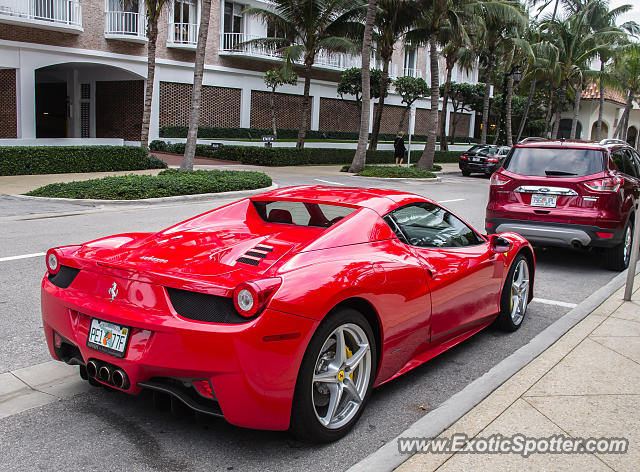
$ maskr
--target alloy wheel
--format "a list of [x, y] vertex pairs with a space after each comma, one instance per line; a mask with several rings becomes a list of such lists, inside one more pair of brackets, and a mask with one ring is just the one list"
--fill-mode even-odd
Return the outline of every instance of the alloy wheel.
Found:
[[526, 260], [522, 259], [518, 263], [513, 274], [511, 289], [511, 317], [514, 325], [519, 325], [523, 320], [527, 305], [529, 293], [529, 269]]

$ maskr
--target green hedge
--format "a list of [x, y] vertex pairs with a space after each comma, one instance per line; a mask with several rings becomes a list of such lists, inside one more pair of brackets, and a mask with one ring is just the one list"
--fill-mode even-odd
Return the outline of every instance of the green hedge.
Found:
[[[267, 166], [275, 166], [316, 165], [323, 164], [327, 165], [352, 163], [355, 150], [352, 149], [340, 149], [308, 148], [301, 150], [293, 148], [269, 148], [257, 146], [224, 146], [214, 149], [206, 145], [197, 145], [195, 154], [199, 157], [210, 158], [240, 162], [244, 164]], [[390, 163], [394, 162], [394, 153], [391, 149], [387, 151], [367, 151], [367, 163], [372, 164]], [[169, 144], [163, 141], [153, 141], [150, 145], [151, 150], [180, 154], [184, 154], [185, 143]], [[435, 151], [435, 162], [457, 162], [461, 151]], [[419, 159], [419, 152], [414, 152], [413, 159]]]
[[168, 167], [165, 163], [141, 148], [128, 146], [38, 146], [28, 147], [16, 146], [14, 147], [0, 147], [0, 175], [18, 175], [41, 174], [119, 171], [151, 169]]
[[256, 189], [267, 187], [272, 184], [271, 178], [265, 174], [259, 172], [239, 171], [221, 171], [217, 170], [205, 171], [179, 172], [175, 169], [161, 171], [158, 176], [142, 175], [129, 175], [90, 180], [46, 185], [30, 192], [26, 195], [45, 197], [83, 199], [126, 200], [221, 192]]
[[[204, 139], [255, 139], [259, 140], [264, 135], [272, 135], [272, 129], [252, 128], [198, 127], [198, 137]], [[306, 134], [306, 139], [351, 140], [357, 141], [359, 136], [358, 132], [336, 131], [319, 131], [309, 130]], [[165, 126], [160, 128], [160, 137], [167, 138], [187, 138], [188, 127], [184, 126]], [[299, 131], [295, 129], [278, 129], [278, 139], [296, 139]], [[479, 141], [475, 138], [466, 136], [455, 136], [456, 142], [461, 142], [470, 143]], [[391, 133], [379, 133], [379, 141], [393, 141], [396, 135]], [[426, 135], [413, 134], [412, 139], [418, 141], [426, 141]]]
[[420, 169], [413, 167], [408, 168], [403, 166], [366, 166], [364, 170], [357, 174], [358, 176], [373, 177], [396, 178], [435, 178], [436, 176], [433, 172]]

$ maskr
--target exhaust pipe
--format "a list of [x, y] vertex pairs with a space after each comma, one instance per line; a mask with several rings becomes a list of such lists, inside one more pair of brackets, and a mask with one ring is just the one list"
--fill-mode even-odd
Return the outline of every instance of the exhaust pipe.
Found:
[[108, 366], [101, 366], [98, 372], [99, 379], [104, 382], [108, 383], [109, 382], [111, 377], [111, 372]]
[[129, 388], [129, 381], [127, 376], [125, 372], [121, 369], [117, 369], [112, 372], [111, 378], [113, 385], [118, 388], [125, 390]]
[[89, 378], [95, 378], [97, 374], [98, 369], [97, 364], [93, 361], [89, 361], [86, 365], [86, 371]]
[[580, 249], [583, 247], [580, 241], [576, 239], [575, 239], [571, 241], [571, 246], [575, 249]]

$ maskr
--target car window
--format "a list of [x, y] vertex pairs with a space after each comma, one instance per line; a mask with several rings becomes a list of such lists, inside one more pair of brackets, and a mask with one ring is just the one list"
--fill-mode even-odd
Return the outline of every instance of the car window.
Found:
[[405, 206], [389, 213], [384, 219], [403, 242], [419, 247], [441, 248], [452, 247], [462, 247], [480, 244], [482, 240], [472, 229], [456, 217], [444, 209], [432, 203], [424, 202]]
[[333, 205], [306, 202], [288, 201], [253, 201], [254, 206], [260, 217], [266, 222], [273, 223], [292, 224], [302, 226], [329, 227], [353, 212], [355, 208]]
[[638, 176], [637, 170], [635, 164], [631, 155], [627, 150], [623, 149], [618, 149], [612, 153], [612, 157], [616, 166], [619, 171], [631, 176], [636, 177]]
[[604, 171], [604, 158], [602, 150], [586, 149], [516, 147], [504, 163], [504, 169], [517, 174], [531, 176], [553, 176], [557, 177], [568, 176], [584, 176], [598, 173]]
[[631, 150], [628, 149], [624, 151], [625, 167], [625, 173], [629, 175], [638, 178], [638, 169]]

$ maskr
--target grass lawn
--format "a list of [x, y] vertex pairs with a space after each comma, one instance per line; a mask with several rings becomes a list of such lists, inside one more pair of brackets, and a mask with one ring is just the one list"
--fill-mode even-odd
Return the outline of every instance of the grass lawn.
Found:
[[189, 172], [179, 172], [174, 169], [161, 171], [158, 176], [144, 175], [129, 175], [73, 182], [49, 184], [27, 193], [26, 195], [44, 197], [82, 199], [128, 200], [210, 193], [214, 193], [265, 188], [272, 184], [271, 178], [262, 172], [240, 171], [201, 170]]

